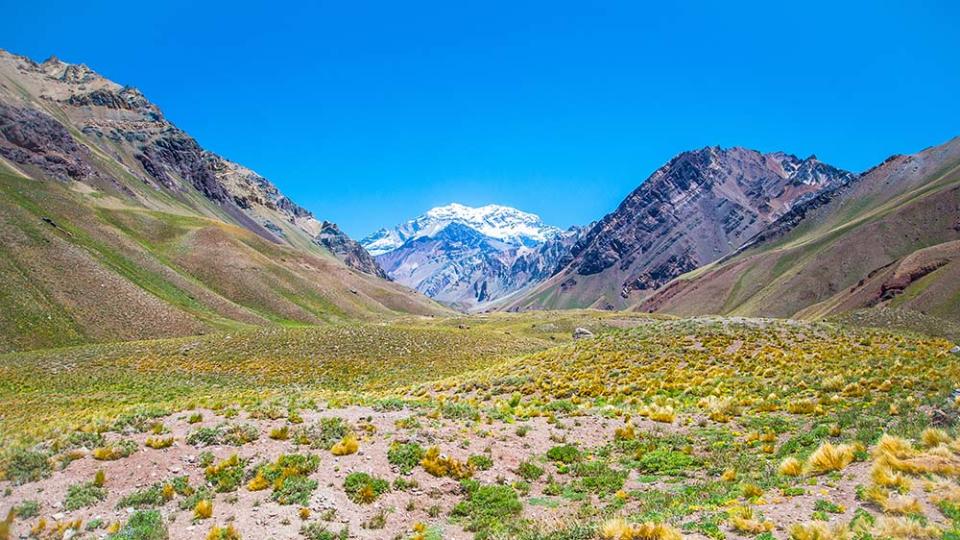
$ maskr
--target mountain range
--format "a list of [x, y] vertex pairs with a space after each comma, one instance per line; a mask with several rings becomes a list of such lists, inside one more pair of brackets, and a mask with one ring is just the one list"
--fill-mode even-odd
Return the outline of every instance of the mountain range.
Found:
[[684, 315], [710, 314], [818, 318], [855, 313], [912, 313], [923, 319], [960, 321], [960, 138], [910, 155], [897, 155], [862, 173], [848, 172], [811, 156], [712, 146], [679, 153], [643, 181], [614, 210], [594, 223], [563, 229], [543, 223], [537, 215], [504, 206], [445, 205], [357, 241], [289, 199], [272, 182], [248, 168], [208, 150], [172, 123], [137, 89], [112, 82], [84, 66], [51, 58], [41, 63], [0, 50], [0, 352], [105, 341], [190, 335], [254, 326], [307, 325], [467, 311], [586, 308], [639, 310]]
[[389, 229], [381, 229], [360, 242], [376, 259], [389, 277], [446, 304], [465, 310], [481, 309], [492, 302], [509, 296], [551, 276], [574, 242], [578, 239], [582, 229], [575, 227], [565, 231], [543, 223], [538, 216], [505, 206], [489, 205], [477, 208], [454, 203], [434, 208], [422, 215]]
[[0, 277], [0, 351], [123, 339], [140, 339], [195, 334], [247, 326], [307, 324], [409, 314], [442, 314], [448, 310], [412, 290], [384, 279], [373, 258], [332, 224], [320, 220], [282, 194], [274, 184], [249, 169], [205, 149], [165, 118], [160, 109], [133, 87], [117, 85], [83, 65], [66, 63], [52, 57], [41, 64], [0, 50]]

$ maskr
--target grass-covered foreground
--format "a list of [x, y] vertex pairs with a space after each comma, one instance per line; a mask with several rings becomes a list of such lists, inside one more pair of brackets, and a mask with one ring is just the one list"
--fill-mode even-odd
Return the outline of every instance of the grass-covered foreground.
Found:
[[[72, 538], [497, 538], [560, 539], [792, 538], [798, 540], [960, 537], [960, 443], [953, 391], [960, 377], [960, 361], [947, 342], [910, 334], [783, 321], [658, 319], [635, 315], [571, 312], [405, 321], [391, 324], [273, 330], [25, 353], [0, 357], [0, 406], [4, 443], [1, 511], [13, 510], [0, 528], [0, 537]], [[582, 325], [597, 336], [572, 342], [571, 331]]]

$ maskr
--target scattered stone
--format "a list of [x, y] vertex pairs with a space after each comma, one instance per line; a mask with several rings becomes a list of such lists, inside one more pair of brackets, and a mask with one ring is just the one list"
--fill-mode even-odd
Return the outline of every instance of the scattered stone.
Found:
[[573, 339], [577, 340], [582, 339], [589, 339], [594, 337], [594, 334], [590, 330], [581, 327], [577, 327], [573, 333]]
[[960, 355], [960, 345], [955, 345], [950, 351], [951, 353], [956, 355]]

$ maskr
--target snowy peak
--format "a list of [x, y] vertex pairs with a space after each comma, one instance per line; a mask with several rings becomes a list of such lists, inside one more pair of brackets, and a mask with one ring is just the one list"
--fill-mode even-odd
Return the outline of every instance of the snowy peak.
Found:
[[468, 227], [483, 235], [503, 242], [513, 246], [533, 246], [544, 242], [561, 234], [562, 230], [544, 224], [537, 215], [500, 205], [488, 205], [480, 207], [471, 207], [456, 203], [434, 208], [414, 219], [390, 229], [382, 229], [363, 239], [360, 243], [373, 255], [380, 255], [397, 249], [409, 240], [427, 237], [433, 237], [452, 224], [456, 224]]

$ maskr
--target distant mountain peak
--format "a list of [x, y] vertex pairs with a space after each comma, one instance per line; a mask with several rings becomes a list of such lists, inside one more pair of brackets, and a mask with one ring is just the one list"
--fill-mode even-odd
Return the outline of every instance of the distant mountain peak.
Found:
[[373, 255], [381, 255], [397, 249], [409, 240], [427, 237], [433, 237], [453, 222], [470, 228], [486, 236], [513, 246], [530, 246], [538, 244], [560, 235], [562, 231], [558, 228], [544, 224], [539, 216], [507, 206], [493, 204], [477, 207], [473, 207], [457, 203], [452, 203], [442, 206], [434, 207], [418, 217], [389, 229], [381, 229], [365, 238], [360, 243]]

